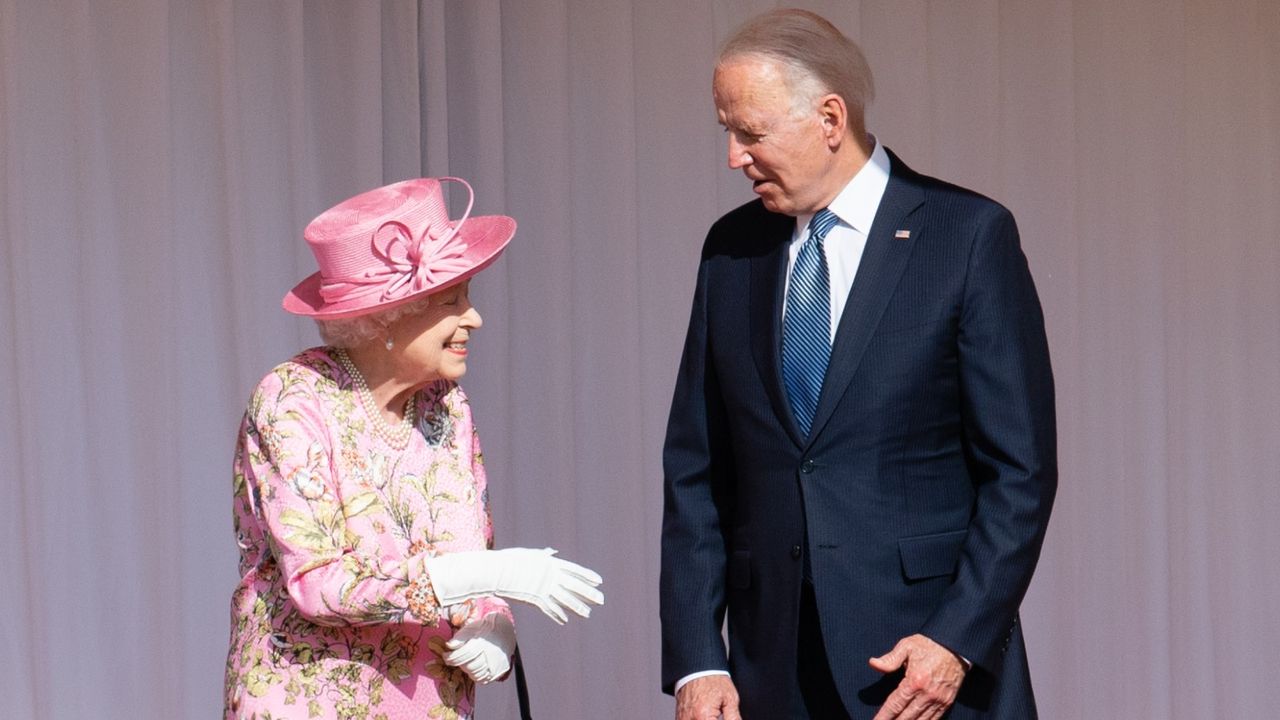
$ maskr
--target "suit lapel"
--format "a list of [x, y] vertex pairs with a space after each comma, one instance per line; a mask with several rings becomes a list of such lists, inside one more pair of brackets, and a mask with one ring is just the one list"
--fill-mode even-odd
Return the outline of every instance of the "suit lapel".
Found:
[[[914, 244], [922, 231], [918, 218], [914, 223], [910, 215], [923, 201], [923, 194], [919, 187], [903, 178], [911, 174], [896, 157], [891, 154], [891, 176], [872, 225], [836, 334], [831, 356], [808, 442], [802, 443], [806, 446], [821, 432], [847, 388], [905, 267]], [[897, 236], [902, 229], [910, 234], [906, 239]]]
[[752, 354], [773, 410], [796, 445], [801, 446], [805, 443], [790, 409], [781, 375], [781, 316], [783, 304], [784, 277], [786, 270], [789, 244], [794, 228], [794, 217], [770, 214], [770, 225], [761, 231], [767, 245], [767, 250], [751, 257], [749, 309]]

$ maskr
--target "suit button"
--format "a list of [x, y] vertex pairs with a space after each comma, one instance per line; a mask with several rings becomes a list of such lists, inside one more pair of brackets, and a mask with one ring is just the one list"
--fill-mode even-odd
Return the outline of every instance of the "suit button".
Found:
[[814, 464], [812, 460], [806, 459], [802, 464], [800, 468], [802, 473], [807, 474], [811, 473], [814, 468]]
[[791, 556], [795, 559], [800, 559], [802, 552], [800, 545], [793, 545], [791, 549]]

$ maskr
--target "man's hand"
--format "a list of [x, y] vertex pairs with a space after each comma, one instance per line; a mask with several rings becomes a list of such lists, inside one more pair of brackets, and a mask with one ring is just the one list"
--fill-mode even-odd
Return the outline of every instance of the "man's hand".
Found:
[[905, 677], [872, 720], [938, 720], [954, 702], [965, 674], [964, 664], [952, 651], [922, 635], [916, 634], [903, 639], [887, 654], [869, 661], [872, 668], [883, 673], [893, 672], [906, 665]]
[[710, 675], [691, 680], [679, 689], [676, 699], [676, 720], [716, 720], [721, 717], [725, 720], [742, 720], [738, 710], [739, 699], [737, 691], [728, 675]]

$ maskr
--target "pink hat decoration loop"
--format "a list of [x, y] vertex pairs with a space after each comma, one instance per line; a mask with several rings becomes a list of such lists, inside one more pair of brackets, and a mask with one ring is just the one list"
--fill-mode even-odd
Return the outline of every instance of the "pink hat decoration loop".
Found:
[[[461, 241], [458, 232], [469, 217], [474, 201], [474, 193], [469, 183], [459, 178], [446, 177], [439, 179], [457, 181], [467, 189], [469, 196], [467, 207], [461, 218], [455, 223], [449, 221], [447, 217], [430, 219], [418, 232], [416, 238], [413, 230], [399, 220], [389, 220], [374, 231], [372, 243], [375, 254], [384, 259], [393, 276], [387, 283], [381, 297], [384, 301], [423, 291], [437, 275], [464, 270], [468, 265], [465, 257], [466, 243]], [[386, 274], [375, 270], [365, 272], [365, 278], [377, 279]], [[382, 232], [389, 228], [394, 232]]]
[[[283, 307], [290, 312], [320, 318], [350, 317], [388, 308], [461, 282], [495, 260], [514, 234], [515, 221], [505, 216], [470, 216], [475, 194], [469, 184], [460, 178], [446, 177], [403, 181], [357, 195], [324, 212], [308, 224], [304, 234], [321, 270], [299, 284], [284, 298]], [[468, 191], [468, 204], [463, 214], [456, 222], [449, 219], [441, 188], [442, 181], [460, 182]]]

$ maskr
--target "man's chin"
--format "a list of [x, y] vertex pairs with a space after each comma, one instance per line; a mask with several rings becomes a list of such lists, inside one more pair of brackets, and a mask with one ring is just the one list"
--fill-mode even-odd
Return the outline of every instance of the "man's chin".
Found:
[[791, 204], [785, 194], [780, 192], [778, 187], [771, 182], [766, 181], [753, 184], [753, 190], [761, 200], [765, 208], [771, 212], [782, 214], [792, 214]]
[[774, 213], [790, 215], [789, 206], [782, 202], [782, 199], [775, 196], [762, 195], [761, 198], [763, 204], [766, 209]]

